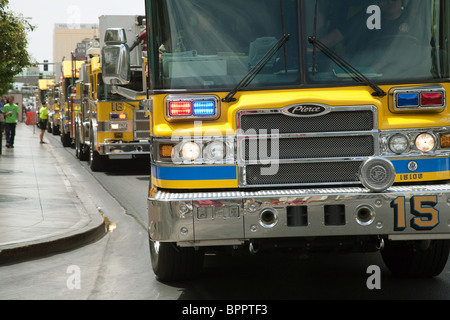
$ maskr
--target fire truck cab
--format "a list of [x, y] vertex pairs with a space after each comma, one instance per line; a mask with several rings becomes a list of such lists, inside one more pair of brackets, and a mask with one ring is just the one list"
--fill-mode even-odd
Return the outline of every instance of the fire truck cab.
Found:
[[[449, 253], [450, 225], [450, 131], [447, 98], [450, 70], [448, 37], [449, 31], [450, 0], [404, 0], [401, 7], [387, 7], [395, 2], [382, 1], [378, 6], [369, 1], [235, 0], [146, 0], [149, 68], [146, 97], [142, 102], [150, 112], [151, 156], [151, 179], [148, 198], [149, 233], [151, 257], [154, 272], [160, 280], [185, 279], [200, 271], [204, 252], [211, 248], [235, 248], [247, 246], [252, 253], [268, 250], [330, 248], [344, 250], [379, 250], [387, 266], [394, 274], [417, 277], [434, 277], [444, 269]], [[127, 46], [113, 45], [108, 48], [112, 59], [103, 62], [108, 70], [105, 82], [118, 86], [128, 81], [129, 69]]]

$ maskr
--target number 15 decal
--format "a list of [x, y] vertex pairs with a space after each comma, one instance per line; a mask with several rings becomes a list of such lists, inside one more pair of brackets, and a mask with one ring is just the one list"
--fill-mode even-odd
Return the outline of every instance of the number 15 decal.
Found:
[[[415, 216], [410, 221], [410, 226], [416, 230], [430, 230], [436, 227], [439, 223], [439, 211], [435, 207], [437, 204], [437, 196], [413, 196], [410, 201], [411, 214]], [[405, 229], [407, 223], [405, 197], [402, 196], [394, 199], [391, 205], [394, 209], [394, 231], [401, 231]]]

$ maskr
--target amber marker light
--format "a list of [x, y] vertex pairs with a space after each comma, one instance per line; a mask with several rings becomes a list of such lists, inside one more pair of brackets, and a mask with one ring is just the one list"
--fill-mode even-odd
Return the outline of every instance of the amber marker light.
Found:
[[446, 148], [450, 147], [450, 133], [448, 134], [444, 134], [440, 136], [440, 144], [441, 148]]
[[163, 144], [159, 146], [159, 149], [160, 157], [165, 158], [169, 158], [172, 156], [174, 147], [175, 146], [167, 144]]

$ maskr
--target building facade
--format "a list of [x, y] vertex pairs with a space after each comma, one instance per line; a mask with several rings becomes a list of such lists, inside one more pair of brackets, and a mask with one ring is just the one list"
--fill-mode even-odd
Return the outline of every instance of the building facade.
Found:
[[77, 25], [75, 29], [73, 24], [56, 24], [54, 30], [53, 52], [53, 56], [54, 62], [60, 62], [64, 59], [69, 61], [71, 58], [71, 52], [76, 51], [78, 43], [83, 43], [87, 39], [91, 39], [99, 36], [98, 24], [83, 24]]

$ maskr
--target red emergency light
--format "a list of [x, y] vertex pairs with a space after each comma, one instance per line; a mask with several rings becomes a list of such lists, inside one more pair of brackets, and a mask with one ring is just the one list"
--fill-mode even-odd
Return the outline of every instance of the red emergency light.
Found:
[[422, 93], [421, 96], [421, 104], [424, 106], [438, 106], [443, 105], [444, 101], [443, 93], [441, 92], [431, 92], [427, 93]]
[[170, 102], [169, 103], [169, 115], [172, 116], [190, 116], [192, 113], [192, 105], [190, 102], [186, 101], [172, 101]]

